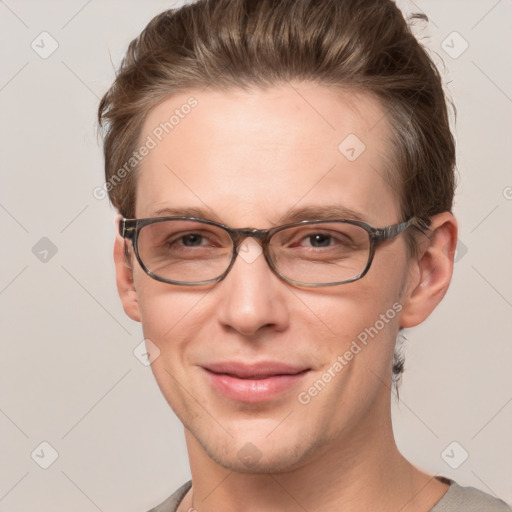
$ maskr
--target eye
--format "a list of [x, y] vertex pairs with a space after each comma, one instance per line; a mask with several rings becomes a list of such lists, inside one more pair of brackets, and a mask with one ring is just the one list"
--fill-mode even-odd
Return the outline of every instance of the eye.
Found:
[[202, 241], [204, 241], [204, 236], [197, 233], [190, 233], [179, 237], [178, 241], [182, 242], [184, 246], [191, 247], [193, 247], [200, 246]]
[[170, 247], [182, 247], [186, 248], [205, 247], [217, 247], [222, 246], [222, 244], [218, 237], [214, 233], [206, 232], [190, 232], [186, 233], [174, 233], [168, 236], [165, 243]]
[[329, 248], [338, 247], [338, 248], [350, 246], [352, 242], [351, 238], [344, 233], [337, 231], [309, 231], [305, 233], [298, 233], [298, 235], [292, 243], [290, 247], [301, 247], [324, 248]]
[[305, 240], [313, 247], [327, 247], [331, 245], [332, 241], [332, 237], [329, 235], [321, 233], [313, 234], [307, 236]]

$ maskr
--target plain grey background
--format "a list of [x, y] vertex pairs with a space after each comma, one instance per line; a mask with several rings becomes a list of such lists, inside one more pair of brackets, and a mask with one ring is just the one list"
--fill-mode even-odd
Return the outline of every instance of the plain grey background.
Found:
[[[132, 353], [142, 340], [141, 327], [125, 316], [116, 293], [113, 262], [114, 212], [106, 199], [96, 200], [92, 191], [103, 183], [103, 161], [95, 124], [98, 101], [110, 85], [126, 47], [154, 15], [177, 4], [167, 1], [56, 1], [0, 0], [0, 56], [1, 161], [0, 214], [1, 258], [0, 285], [1, 336], [0, 381], [0, 511], [12, 512], [32, 510], [85, 512], [108, 511], [141, 512], [160, 502], [190, 477], [182, 426], [164, 401], [150, 371]], [[511, 232], [512, 188], [511, 162], [512, 102], [511, 31], [512, 5], [509, 0], [451, 1], [436, 0], [400, 3], [405, 12], [424, 12], [432, 19], [427, 27], [417, 26], [422, 41], [441, 64], [447, 88], [459, 111], [456, 124], [459, 182], [455, 211], [460, 223], [460, 240], [452, 286], [442, 305], [425, 324], [406, 333], [406, 370], [400, 390], [400, 402], [392, 401], [397, 442], [405, 455], [424, 469], [456, 479], [512, 502], [512, 386], [510, 333], [512, 326], [512, 241]]]

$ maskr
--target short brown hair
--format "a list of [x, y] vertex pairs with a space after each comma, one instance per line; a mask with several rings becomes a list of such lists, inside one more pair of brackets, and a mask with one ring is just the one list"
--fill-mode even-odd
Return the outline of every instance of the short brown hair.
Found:
[[98, 110], [99, 126], [104, 129], [105, 178], [112, 185], [108, 191], [112, 204], [125, 216], [134, 218], [136, 172], [128, 172], [117, 184], [111, 179], [129, 160], [137, 145], [142, 126], [149, 111], [170, 95], [195, 88], [207, 86], [218, 89], [272, 86], [295, 79], [369, 92], [379, 99], [387, 115], [396, 152], [392, 157], [395, 162], [402, 218], [417, 216], [426, 220], [437, 213], [451, 210], [454, 192], [455, 147], [450, 129], [446, 103], [438, 70], [414, 36], [396, 5], [389, 0], [200, 0], [192, 4], [163, 12], [152, 19], [140, 35], [131, 42], [112, 86], [102, 98]]
[[[166, 11], [153, 18], [139, 36], [131, 42], [113, 84], [99, 103], [98, 120], [104, 131], [105, 176], [111, 201], [124, 217], [135, 217], [137, 164], [131, 172], [126, 172], [126, 164], [138, 146], [141, 129], [149, 111], [170, 95], [202, 87], [224, 90], [255, 87], [267, 87], [297, 80], [369, 93], [380, 101], [390, 127], [394, 151], [391, 157], [395, 170], [389, 176], [399, 199], [402, 219], [417, 216], [428, 225], [432, 215], [451, 210], [454, 192], [455, 145], [450, 129], [446, 102], [439, 72], [425, 50], [418, 42], [397, 6], [390, 0], [201, 0], [183, 7]], [[395, 356], [394, 373], [400, 374], [404, 362]], [[414, 238], [407, 236], [408, 246], [414, 252]], [[122, 181], [115, 173], [124, 168]]]

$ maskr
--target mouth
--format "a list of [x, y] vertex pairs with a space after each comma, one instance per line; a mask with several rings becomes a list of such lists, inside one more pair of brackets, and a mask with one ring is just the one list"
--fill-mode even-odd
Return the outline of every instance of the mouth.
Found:
[[311, 369], [297, 366], [285, 365], [281, 363], [268, 362], [248, 364], [230, 362], [214, 364], [202, 367], [206, 377], [213, 389], [227, 398], [235, 401], [252, 403], [268, 401], [297, 386], [304, 377]]
[[216, 373], [218, 375], [225, 375], [229, 377], [246, 380], [262, 380], [270, 378], [275, 377], [290, 375], [296, 375], [303, 372], [298, 372], [295, 374], [278, 374], [258, 375], [240, 376], [235, 374], [223, 373], [212, 372], [212, 373]]

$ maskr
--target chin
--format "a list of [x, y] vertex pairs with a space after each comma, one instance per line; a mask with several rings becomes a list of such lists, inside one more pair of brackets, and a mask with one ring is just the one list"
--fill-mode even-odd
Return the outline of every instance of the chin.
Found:
[[298, 465], [295, 461], [291, 460], [287, 454], [278, 454], [274, 453], [266, 457], [263, 454], [256, 446], [248, 442], [237, 452], [231, 454], [219, 453], [214, 450], [207, 451], [208, 456], [217, 464], [230, 471], [238, 473], [257, 474], [274, 474], [288, 472]]
[[319, 453], [319, 442], [318, 438], [312, 445], [305, 444], [306, 438], [297, 431], [295, 436], [291, 436], [289, 431], [284, 430], [279, 437], [276, 432], [269, 437], [265, 428], [265, 434], [261, 433], [251, 436], [245, 432], [241, 435], [230, 436], [226, 435], [221, 438], [213, 439], [211, 433], [190, 431], [210, 459], [223, 468], [238, 473], [263, 474], [273, 474], [289, 472], [302, 466]]

